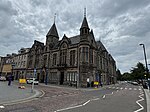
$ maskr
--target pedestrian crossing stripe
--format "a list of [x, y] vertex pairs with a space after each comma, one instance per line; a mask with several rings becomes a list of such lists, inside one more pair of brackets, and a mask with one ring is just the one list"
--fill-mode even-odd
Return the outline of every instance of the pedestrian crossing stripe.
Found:
[[0, 106], [0, 108], [6, 108], [4, 106]]
[[117, 89], [124, 90], [122, 89], [128, 90], [126, 89], [131, 90], [143, 90], [140, 88], [141, 89], [135, 88], [128, 88], [124, 87], [126, 88], [120, 87], [109, 87], [107, 88]]

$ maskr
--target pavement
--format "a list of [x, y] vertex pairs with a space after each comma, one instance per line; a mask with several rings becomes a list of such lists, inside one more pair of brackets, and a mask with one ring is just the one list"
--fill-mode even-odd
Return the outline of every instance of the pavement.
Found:
[[[45, 85], [45, 83], [39, 83], [39, 85], [47, 87], [58, 88], [67, 89], [71, 90], [75, 90], [79, 91], [77, 90], [84, 91], [90, 91], [101, 90], [108, 87], [114, 86], [113, 84], [111, 85], [103, 85], [103, 87], [99, 86], [98, 88], [92, 87], [87, 88], [79, 87], [76, 88], [75, 86], [59, 85], [53, 84], [49, 84]], [[115, 84], [115, 87], [116, 86], [120, 84]]]
[[150, 112], [150, 90], [146, 89], [144, 89], [145, 94], [146, 96], [147, 108], [147, 112]]
[[31, 88], [27, 87], [24, 89], [19, 89], [18, 86], [19, 88], [19, 83], [15, 82], [11, 82], [13, 83], [9, 86], [8, 87], [8, 82], [6, 81], [4, 82], [0, 82], [0, 106], [3, 105], [9, 105], [19, 103], [25, 101], [30, 100], [39, 96], [43, 93], [42, 92], [34, 89], [34, 90], [35, 91], [31, 92]]

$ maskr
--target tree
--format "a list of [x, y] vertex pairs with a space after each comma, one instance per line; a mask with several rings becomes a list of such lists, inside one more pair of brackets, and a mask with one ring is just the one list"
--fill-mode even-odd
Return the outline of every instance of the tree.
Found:
[[122, 79], [123, 80], [133, 80], [133, 79], [130, 73], [126, 72], [124, 74], [123, 72]]
[[142, 79], [140, 80], [144, 79], [144, 76], [146, 69], [144, 65], [142, 63], [138, 62], [135, 68], [134, 66], [131, 71], [131, 74], [134, 80], [137, 80]]

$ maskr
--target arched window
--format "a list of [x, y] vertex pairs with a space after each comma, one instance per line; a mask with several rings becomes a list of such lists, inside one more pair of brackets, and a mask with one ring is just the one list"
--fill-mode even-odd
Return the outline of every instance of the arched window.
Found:
[[81, 47], [80, 50], [80, 58], [81, 62], [89, 62], [89, 51], [88, 47]]
[[67, 44], [65, 43], [63, 43], [61, 47], [60, 54], [60, 63], [61, 65], [66, 64], [67, 52]]
[[73, 51], [70, 51], [70, 66], [75, 66], [75, 50], [71, 50]]

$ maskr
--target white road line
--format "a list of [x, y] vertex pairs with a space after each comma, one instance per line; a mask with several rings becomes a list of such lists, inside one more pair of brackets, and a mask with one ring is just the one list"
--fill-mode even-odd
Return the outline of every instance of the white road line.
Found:
[[124, 89], [127, 90], [127, 88]]
[[132, 88], [129, 88], [129, 90], [132, 90]]
[[92, 100], [88, 100], [88, 101], [81, 105], [79, 105], [75, 106], [62, 109], [60, 109], [53, 112], [57, 112], [67, 110], [76, 108], [84, 106], [90, 102]]
[[120, 90], [115, 91], [118, 92]]
[[53, 95], [55, 96], [51, 96], [53, 97], [57, 97], [57, 95]]
[[122, 90], [124, 88], [119, 88]]
[[119, 89], [119, 87], [118, 87], [115, 89]]
[[134, 88], [134, 90], [137, 90], [137, 88]]
[[141, 90], [140, 88], [139, 90]]
[[144, 94], [142, 94], [138, 96], [142, 99], [136, 101], [136, 102], [141, 108], [133, 112], [138, 112], [144, 109], [144, 108], [139, 102], [143, 101], [145, 99], [141, 96], [144, 96]]
[[103, 99], [106, 97], [104, 94]]
[[58, 110], [57, 110], [53, 112], [57, 112], [67, 110], [80, 107], [84, 105], [78, 105], [76, 106], [70, 107]]
[[90, 102], [90, 100], [89, 100], [82, 105], [84, 106]]
[[6, 108], [4, 106], [0, 106], [1, 109]]
[[101, 99], [99, 98], [96, 98], [94, 99], [91, 100], [94, 101]]

